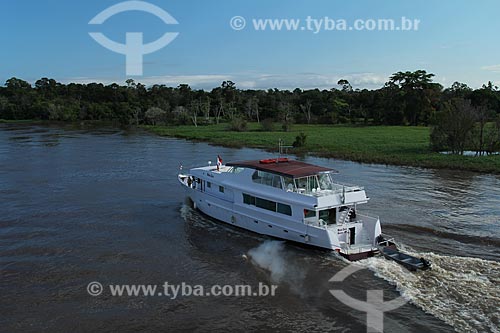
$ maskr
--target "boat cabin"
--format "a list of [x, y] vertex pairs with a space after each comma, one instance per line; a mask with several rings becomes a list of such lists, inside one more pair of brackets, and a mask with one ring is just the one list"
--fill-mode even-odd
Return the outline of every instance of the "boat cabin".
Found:
[[[305, 223], [319, 225], [342, 224], [342, 223], [356, 220], [356, 205], [360, 203], [366, 203], [368, 199], [362, 187], [337, 183], [332, 176], [338, 172], [332, 169], [285, 158], [235, 162], [228, 163], [218, 171], [222, 173], [237, 174], [244, 173], [249, 174], [252, 183], [268, 187], [266, 191], [269, 196], [282, 198], [296, 206], [302, 206], [300, 219]], [[256, 190], [265, 188], [261, 186], [253, 186]], [[239, 178], [240, 186], [243, 179]], [[286, 192], [281, 194], [277, 191]]]

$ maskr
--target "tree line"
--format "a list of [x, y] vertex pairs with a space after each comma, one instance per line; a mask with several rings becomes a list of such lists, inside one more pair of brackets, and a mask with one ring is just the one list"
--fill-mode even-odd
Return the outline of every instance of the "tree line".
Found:
[[[209, 91], [193, 89], [184, 83], [175, 88], [161, 85], [146, 86], [131, 79], [126, 80], [126, 85], [93, 83], [87, 84], [63, 84], [48, 78], [43, 78], [32, 84], [15, 77], [7, 80], [4, 87], [0, 87], [0, 119], [35, 119], [59, 121], [113, 121], [125, 125], [149, 124], [154, 125], [184, 125], [191, 124], [195, 126], [224, 122], [232, 123], [235, 130], [245, 130], [246, 120], [265, 123], [280, 122], [284, 131], [288, 130], [293, 123], [318, 124], [389, 125], [433, 125], [433, 147], [460, 153], [472, 145], [485, 149], [489, 142], [492, 130], [500, 112], [500, 90], [490, 82], [477, 89], [472, 89], [463, 83], [455, 82], [449, 89], [433, 81], [434, 74], [422, 70], [393, 73], [381, 89], [353, 89], [348, 80], [342, 79], [332, 89], [286, 90], [272, 89], [264, 90], [238, 89], [235, 83], [228, 80]], [[450, 125], [459, 120], [474, 125], [470, 128], [461, 128], [459, 124]], [[471, 135], [475, 140], [477, 128], [482, 133], [478, 142], [472, 142]], [[461, 133], [449, 135], [450, 130]]]

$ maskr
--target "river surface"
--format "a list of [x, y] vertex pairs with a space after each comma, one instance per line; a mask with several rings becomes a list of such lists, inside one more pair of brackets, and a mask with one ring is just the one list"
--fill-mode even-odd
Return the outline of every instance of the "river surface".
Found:
[[[272, 157], [269, 153], [251, 149], [232, 149], [155, 136], [144, 132], [113, 129], [80, 129], [46, 126], [0, 124], [0, 331], [135, 331], [139, 330], [200, 331], [297, 331], [366, 332], [366, 313], [350, 308], [331, 295], [329, 290], [339, 289], [364, 302], [368, 290], [383, 290], [386, 300], [404, 297], [406, 304], [385, 314], [383, 323], [385, 332], [500, 332], [500, 177], [466, 172], [360, 164], [340, 160], [305, 157], [305, 161], [339, 170], [338, 181], [363, 185], [371, 201], [358, 209], [381, 218], [384, 232], [395, 237], [403, 250], [432, 260], [433, 270], [412, 273], [382, 258], [372, 258], [356, 263], [361, 269], [340, 284], [328, 280], [349, 264], [331, 253], [281, 242], [222, 224], [193, 210], [176, 180], [180, 163], [185, 167], [204, 165], [220, 154], [225, 161]], [[205, 286], [222, 285], [277, 285], [275, 296], [258, 297], [212, 296], [180, 296], [176, 298], [156, 296], [112, 296], [107, 286], [111, 284], [140, 284], [161, 285], [165, 282]], [[98, 281], [105, 287], [101, 295], [92, 297], [87, 290], [88, 283]]]

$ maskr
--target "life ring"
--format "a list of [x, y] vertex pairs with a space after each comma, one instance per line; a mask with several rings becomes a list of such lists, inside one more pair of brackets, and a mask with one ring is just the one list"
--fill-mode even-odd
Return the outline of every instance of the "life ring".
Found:
[[260, 164], [266, 164], [279, 163], [283, 163], [288, 162], [288, 158], [275, 158], [273, 159], [264, 159], [259, 161]]

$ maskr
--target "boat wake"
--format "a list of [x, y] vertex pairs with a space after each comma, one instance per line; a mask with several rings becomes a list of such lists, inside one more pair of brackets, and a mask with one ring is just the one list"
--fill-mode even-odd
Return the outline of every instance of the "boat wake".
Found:
[[[381, 257], [372, 257], [355, 263], [374, 272], [376, 276], [389, 282], [410, 302], [424, 311], [442, 320], [460, 332], [483, 332], [487, 331], [500, 333], [500, 262], [469, 257], [450, 256], [433, 253], [420, 253], [402, 244], [397, 244], [402, 251], [418, 258], [423, 257], [431, 261], [433, 269], [425, 271], [411, 272], [395, 262]], [[287, 252], [285, 242], [273, 240], [267, 240], [247, 252], [244, 257], [248, 257], [254, 266], [266, 272], [272, 282], [287, 285], [291, 291], [300, 296], [306, 297], [307, 276], [310, 272], [304, 270], [300, 265], [300, 260]], [[187, 205], [183, 205], [181, 209], [181, 216], [186, 220], [193, 220], [197, 214]], [[198, 224], [203, 224], [203, 228], [220, 228], [221, 224], [211, 223], [200, 216]], [[329, 257], [337, 263], [341, 262], [352, 263], [334, 253]]]
[[374, 257], [357, 262], [376, 273], [374, 274], [396, 286], [397, 290], [407, 299], [417, 306], [454, 327], [456, 331], [469, 332], [500, 332], [500, 263], [476, 258], [440, 255], [433, 253], [418, 253], [408, 247], [400, 246], [403, 251], [416, 257], [424, 257], [432, 262], [432, 269], [427, 271], [414, 273], [407, 270], [396, 263], [380, 257]]

